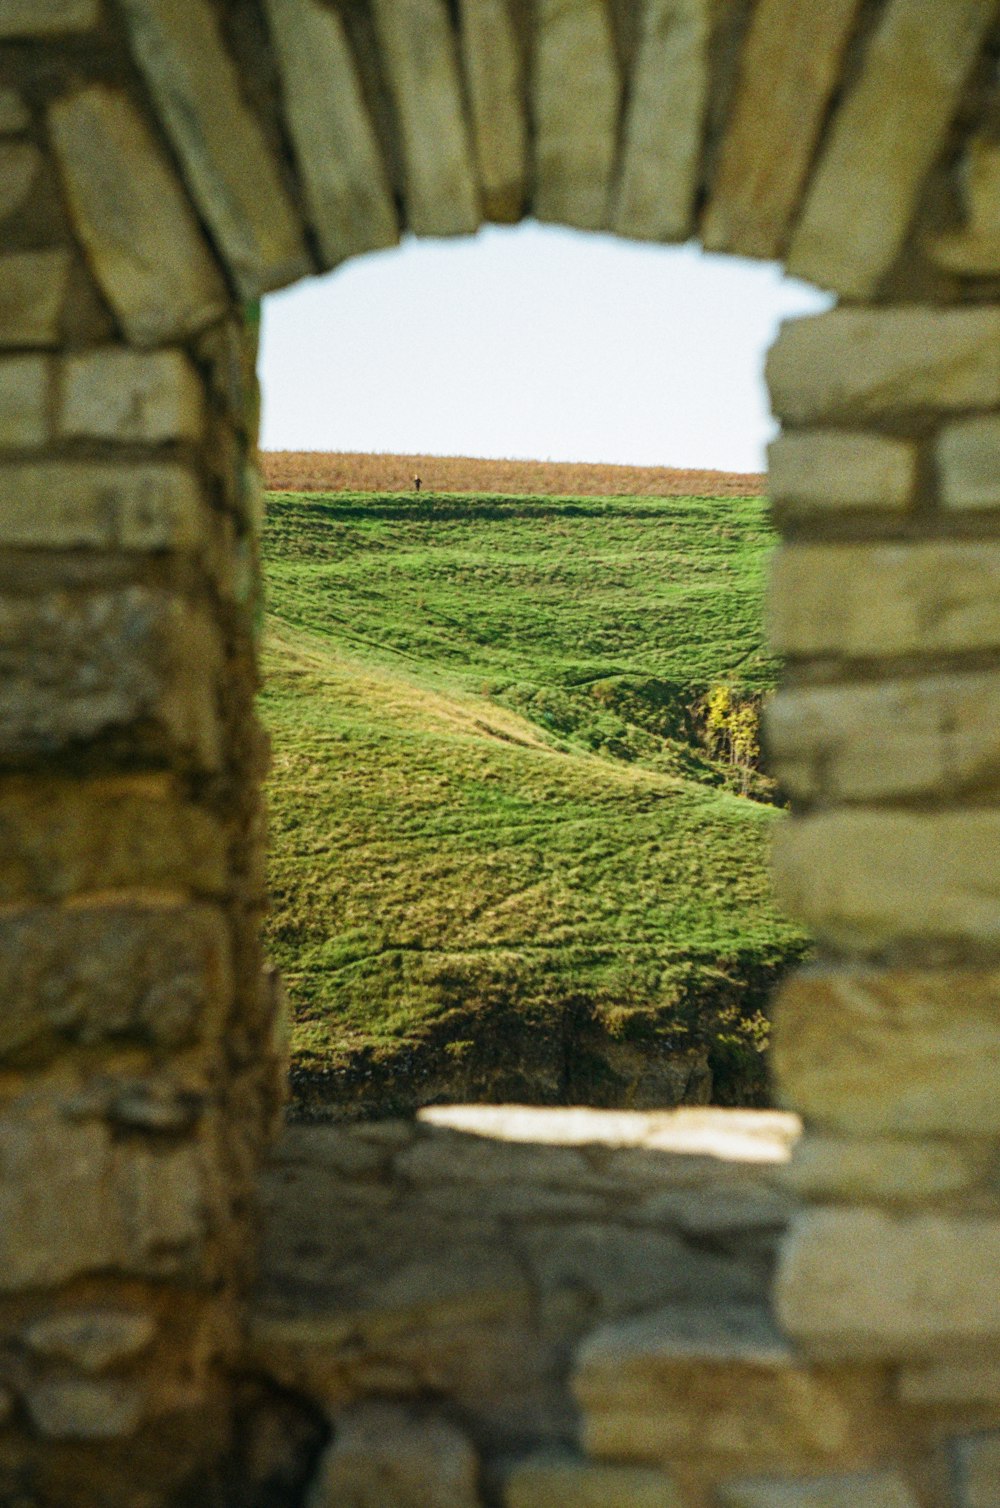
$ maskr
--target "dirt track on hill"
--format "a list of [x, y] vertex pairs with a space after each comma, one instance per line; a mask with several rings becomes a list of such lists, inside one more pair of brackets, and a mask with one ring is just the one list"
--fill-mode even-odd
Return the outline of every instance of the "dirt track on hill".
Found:
[[406, 455], [275, 451], [261, 453], [265, 482], [268, 490], [291, 491], [399, 492], [412, 490], [417, 475], [426, 491], [573, 496], [762, 496], [766, 479], [762, 474], [592, 464]]

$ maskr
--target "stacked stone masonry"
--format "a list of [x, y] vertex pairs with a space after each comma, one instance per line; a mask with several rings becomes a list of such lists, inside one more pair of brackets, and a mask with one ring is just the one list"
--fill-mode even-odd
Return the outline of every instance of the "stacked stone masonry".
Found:
[[[1000, 1500], [1000, 316], [1000, 0], [297, 0], [0, 0], [0, 1267], [0, 1503], [15, 1508], [328, 1508], [541, 1508], [993, 1508]], [[609, 1125], [519, 1120], [289, 1133], [258, 1182], [283, 1099], [281, 991], [261, 960], [264, 740], [253, 711], [260, 616], [255, 329], [260, 296], [411, 232], [449, 236], [527, 217], [778, 260], [839, 297], [839, 308], [783, 330], [767, 373], [783, 432], [772, 453], [772, 502], [786, 539], [772, 576], [771, 629], [787, 670], [767, 723], [772, 766], [793, 802], [775, 857], [779, 894], [816, 933], [817, 955], [776, 1002], [776, 1092], [806, 1127], [784, 1172], [791, 1124], [768, 1119], [696, 1131], [685, 1119]]]

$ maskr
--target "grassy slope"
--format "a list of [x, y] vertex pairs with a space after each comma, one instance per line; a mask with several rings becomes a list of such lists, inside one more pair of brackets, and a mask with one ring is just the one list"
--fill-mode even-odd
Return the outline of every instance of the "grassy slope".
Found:
[[[775, 668], [761, 650], [761, 570], [770, 541], [761, 501], [315, 497], [280, 494], [269, 498], [266, 550], [270, 605], [264, 711], [274, 733], [271, 949], [288, 979], [295, 1010], [294, 1052], [299, 1083], [378, 1076], [383, 1061], [419, 1077], [421, 1042], [458, 1063], [493, 1049], [492, 1088], [527, 1034], [537, 1041], [538, 1081], [520, 1092], [597, 1094], [593, 1084], [566, 1084], [565, 1038], [595, 1022], [611, 1039], [656, 1038], [680, 1048], [717, 1032], [720, 1009], [753, 1015], [759, 986], [803, 941], [770, 905], [765, 870], [766, 832], [779, 814], [705, 783], [720, 776], [690, 745], [683, 711], [695, 690], [729, 677], [756, 691], [771, 685]], [[737, 1018], [726, 1034], [750, 1036]]]

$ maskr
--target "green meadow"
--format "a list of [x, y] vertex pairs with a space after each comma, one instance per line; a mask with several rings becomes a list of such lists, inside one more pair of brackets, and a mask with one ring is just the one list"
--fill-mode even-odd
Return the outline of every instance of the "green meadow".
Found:
[[722, 686], [750, 707], [773, 685], [777, 668], [762, 646], [762, 578], [772, 540], [762, 499], [583, 499], [275, 493], [268, 496], [265, 561], [268, 601], [263, 712], [273, 738], [269, 950], [284, 974], [293, 1008], [292, 1083], [299, 1115], [378, 1113], [437, 1099], [478, 1098], [641, 1105], [710, 1098], [723, 1103], [763, 1103], [766, 990], [807, 944], [770, 900], [766, 858], [772, 825], [783, 817], [764, 778], [737, 771], [703, 726], [705, 695]]

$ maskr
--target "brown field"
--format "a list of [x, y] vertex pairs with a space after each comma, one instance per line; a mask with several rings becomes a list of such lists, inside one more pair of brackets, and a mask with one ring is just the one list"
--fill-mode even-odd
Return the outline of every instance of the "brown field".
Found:
[[266, 487], [275, 491], [372, 492], [398, 492], [412, 490], [414, 478], [419, 475], [425, 490], [437, 492], [586, 496], [752, 496], [764, 493], [765, 477], [761, 474], [595, 464], [409, 455], [266, 451], [261, 454]]

